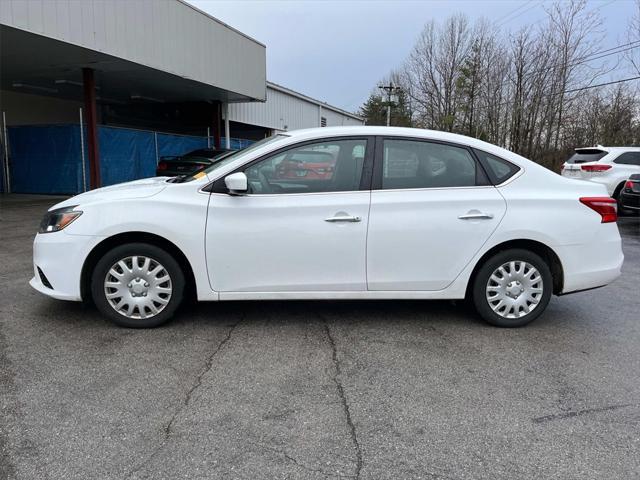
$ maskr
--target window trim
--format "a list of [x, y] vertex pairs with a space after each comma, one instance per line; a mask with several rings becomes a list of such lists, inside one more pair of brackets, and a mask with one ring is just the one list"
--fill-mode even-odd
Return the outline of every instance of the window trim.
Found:
[[230, 172], [212, 182], [201, 190], [205, 192], [215, 194], [222, 194], [229, 195], [229, 192], [224, 181], [225, 177], [234, 173], [241, 172], [257, 163], [279, 155], [288, 151], [309, 145], [334, 141], [365, 140], [365, 153], [360, 184], [358, 190], [346, 190], [322, 192], [303, 192], [259, 194], [253, 193], [249, 193], [245, 196], [260, 197], [267, 197], [277, 195], [310, 195], [359, 192], [371, 190], [375, 149], [375, 137], [371, 135], [349, 135], [347, 136], [336, 136], [316, 138], [302, 141], [279, 148], [263, 155], [253, 160], [247, 162]]
[[[475, 154], [472, 147], [465, 145], [447, 141], [426, 138], [402, 136], [376, 136], [376, 141], [373, 174], [371, 189], [373, 191], [397, 191], [420, 190], [439, 190], [462, 189], [495, 187], [492, 177], [488, 174], [487, 169]], [[420, 187], [404, 188], [386, 189], [382, 188], [382, 184], [384, 145], [384, 140], [396, 140], [439, 144], [463, 149], [468, 152], [475, 163], [478, 170], [482, 172], [487, 180], [487, 184], [479, 184], [470, 186], [432, 187]]]

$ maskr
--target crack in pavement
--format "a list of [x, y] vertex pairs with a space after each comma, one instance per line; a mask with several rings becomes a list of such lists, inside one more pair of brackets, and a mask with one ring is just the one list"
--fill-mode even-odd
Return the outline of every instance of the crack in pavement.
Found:
[[575, 411], [570, 411], [565, 413], [555, 414], [539, 417], [534, 418], [531, 420], [535, 423], [544, 423], [550, 421], [576, 417], [588, 414], [595, 413], [610, 411], [632, 406], [634, 404], [621, 404], [619, 405], [612, 405], [604, 407], [596, 408], [586, 409]]
[[204, 367], [192, 385], [186, 393], [183, 400], [180, 405], [175, 411], [163, 429], [163, 437], [162, 441], [143, 462], [126, 474], [125, 478], [130, 478], [136, 473], [140, 471], [154, 459], [166, 445], [171, 435], [172, 428], [177, 418], [189, 404], [194, 393], [202, 384], [203, 377], [212, 369], [214, 360], [216, 356], [231, 338], [232, 334], [236, 328], [242, 321], [242, 319], [230, 327], [226, 335], [211, 354], [208, 356]]
[[333, 377], [334, 382], [336, 385], [349, 429], [351, 438], [356, 454], [356, 472], [353, 478], [359, 479], [363, 463], [362, 451], [357, 437], [357, 433], [351, 415], [349, 404], [346, 398], [343, 386], [340, 379], [341, 373], [341, 364], [338, 358], [336, 344], [327, 321], [323, 318], [325, 330], [328, 340], [332, 350], [332, 360], [334, 365], [335, 373]]
[[263, 449], [281, 455], [294, 464], [299, 467], [306, 471], [313, 473], [318, 473], [326, 477], [349, 478], [358, 478], [354, 475], [345, 475], [337, 473], [332, 473], [324, 471], [323, 469], [311, 467], [301, 462], [291, 455], [285, 451], [272, 447], [266, 445], [253, 442], [249, 442], [255, 446]]

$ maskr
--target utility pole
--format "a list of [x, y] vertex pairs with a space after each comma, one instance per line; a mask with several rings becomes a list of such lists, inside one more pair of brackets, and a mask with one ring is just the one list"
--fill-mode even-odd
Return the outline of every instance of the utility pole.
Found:
[[392, 96], [396, 99], [401, 89], [399, 86], [394, 86], [391, 80], [388, 85], [381, 85], [377, 87], [386, 92], [387, 98], [387, 109], [386, 126], [390, 126], [391, 109], [392, 101]]

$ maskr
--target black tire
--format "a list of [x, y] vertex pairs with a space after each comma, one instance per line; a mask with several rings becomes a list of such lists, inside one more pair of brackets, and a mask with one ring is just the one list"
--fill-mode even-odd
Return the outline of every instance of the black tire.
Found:
[[[531, 322], [540, 316], [546, 308], [550, 300], [553, 288], [553, 280], [549, 265], [538, 255], [530, 251], [522, 249], [510, 249], [498, 253], [487, 260], [480, 268], [474, 278], [472, 288], [472, 300], [478, 314], [489, 324], [500, 327], [521, 327]], [[486, 296], [487, 285], [492, 274], [501, 266], [512, 261], [524, 261], [536, 268], [540, 274], [542, 280], [543, 290], [537, 306], [528, 313], [516, 318], [507, 318], [493, 311]]]
[[[107, 252], [97, 263], [92, 273], [91, 280], [91, 291], [93, 300], [97, 308], [110, 320], [117, 325], [129, 328], [151, 328], [159, 326], [169, 321], [182, 302], [184, 295], [185, 281], [183, 272], [176, 260], [164, 250], [154, 245], [143, 243], [131, 243], [118, 246]], [[169, 275], [172, 289], [169, 301], [159, 313], [145, 318], [131, 318], [118, 312], [110, 304], [106, 296], [104, 284], [108, 272], [118, 261], [133, 256], [143, 256], [161, 264]]]

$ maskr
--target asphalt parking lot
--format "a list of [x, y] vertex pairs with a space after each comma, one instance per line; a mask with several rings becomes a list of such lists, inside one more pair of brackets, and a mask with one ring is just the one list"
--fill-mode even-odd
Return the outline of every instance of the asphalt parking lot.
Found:
[[32, 275], [31, 242], [41, 216], [55, 198], [11, 197], [0, 200], [0, 478], [38, 479], [141, 478], [293, 478], [430, 479], [637, 478], [640, 471], [640, 218], [622, 218], [620, 224], [626, 258], [622, 277], [606, 288], [553, 299], [546, 314], [527, 328], [510, 330], [488, 327], [462, 306], [446, 302], [246, 302], [201, 304], [184, 308], [173, 323], [155, 330], [126, 330], [105, 322], [92, 307], [47, 299], [26, 284]]

